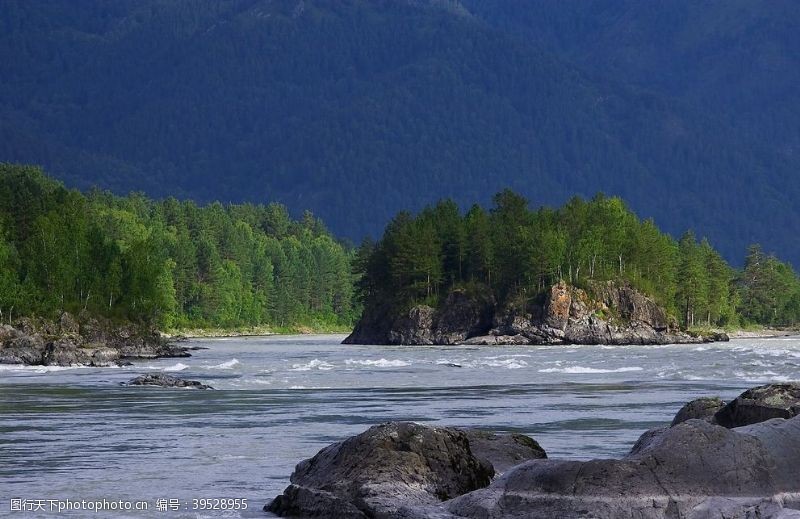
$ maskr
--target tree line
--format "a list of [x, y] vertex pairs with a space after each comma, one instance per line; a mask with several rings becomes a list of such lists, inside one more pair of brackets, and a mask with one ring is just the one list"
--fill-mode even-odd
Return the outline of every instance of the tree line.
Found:
[[730, 266], [706, 239], [699, 240], [689, 231], [678, 240], [660, 231], [651, 219], [641, 220], [618, 198], [599, 195], [590, 200], [574, 198], [558, 209], [544, 207], [531, 211], [525, 198], [507, 189], [495, 195], [489, 211], [476, 204], [463, 214], [455, 203], [447, 199], [416, 214], [401, 212], [392, 219], [379, 242], [365, 241], [356, 253], [354, 268], [359, 275], [356, 291], [365, 305], [389, 304], [402, 309], [421, 302], [436, 306], [452, 288], [458, 287], [489, 291], [499, 303], [533, 301], [559, 279], [590, 290], [593, 281], [624, 280], [655, 299], [684, 326], [794, 325], [800, 322], [800, 280], [792, 268], [755, 245], [749, 249], [742, 272]]
[[335, 240], [320, 221], [308, 212], [298, 221], [292, 220], [283, 205], [225, 205], [217, 203], [204, 206], [171, 198], [156, 202], [136, 193], [122, 198], [96, 189], [86, 194], [66, 188], [35, 167], [0, 164], [0, 320], [9, 321], [15, 316], [53, 316], [64, 311], [149, 322], [165, 328], [204, 327], [278, 326], [349, 327], [358, 312], [353, 300], [352, 251]]

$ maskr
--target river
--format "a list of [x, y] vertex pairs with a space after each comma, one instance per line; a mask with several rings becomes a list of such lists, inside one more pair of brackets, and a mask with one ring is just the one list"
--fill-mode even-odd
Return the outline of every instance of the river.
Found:
[[[800, 363], [800, 338], [742, 339], [712, 345], [649, 346], [384, 347], [340, 345], [341, 335], [230, 338], [193, 340], [190, 345], [202, 347], [191, 358], [138, 361], [134, 366], [117, 368], [73, 368], [0, 366], [0, 515], [18, 517], [264, 517], [261, 507], [284, 488], [295, 464], [328, 444], [388, 420], [410, 420], [429, 424], [477, 427], [528, 434], [540, 442], [550, 457], [581, 459], [624, 455], [643, 430], [668, 423], [682, 404], [696, 397], [718, 395], [728, 400], [749, 387], [768, 382], [797, 380]], [[141, 501], [148, 511], [50, 513], [50, 507], [68, 505], [45, 501], [45, 511], [12, 512], [12, 499], [40, 500]], [[151, 370], [209, 383], [216, 391], [126, 387], [120, 383]], [[247, 499], [247, 511], [198, 510], [218, 503], [193, 499]]]

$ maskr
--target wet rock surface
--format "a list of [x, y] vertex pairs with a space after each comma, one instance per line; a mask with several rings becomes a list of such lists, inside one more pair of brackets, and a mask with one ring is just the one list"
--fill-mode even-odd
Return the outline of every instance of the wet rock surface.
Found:
[[[713, 417], [730, 408], [717, 398], [698, 399], [683, 406], [671, 425], [645, 432], [627, 457], [586, 461], [548, 459], [533, 439], [477, 431], [427, 427], [416, 424], [386, 424], [326, 448], [316, 456], [299, 464], [292, 478], [292, 486], [264, 508], [283, 516], [334, 518], [357, 517], [387, 517], [411, 519], [501, 518], [688, 519], [784, 519], [800, 517], [800, 416], [768, 418], [775, 408], [790, 414], [795, 407], [797, 384], [776, 384], [750, 389], [739, 397], [736, 407], [746, 405], [748, 412], [741, 415], [746, 422], [763, 416], [764, 420], [731, 429], [712, 423]], [[762, 407], [771, 411], [749, 413], [751, 407]]]
[[149, 327], [130, 323], [120, 324], [88, 317], [77, 318], [65, 312], [55, 321], [27, 319], [19, 319], [13, 326], [7, 325], [0, 326], [0, 363], [11, 364], [68, 366], [73, 365], [96, 366], [126, 365], [126, 359], [170, 357], [190, 357], [186, 348], [172, 344], [161, 337], [158, 331]]
[[179, 388], [202, 389], [213, 389], [211, 386], [203, 384], [198, 381], [182, 379], [160, 373], [150, 373], [132, 379], [124, 384], [130, 386], [155, 386], [167, 388]]

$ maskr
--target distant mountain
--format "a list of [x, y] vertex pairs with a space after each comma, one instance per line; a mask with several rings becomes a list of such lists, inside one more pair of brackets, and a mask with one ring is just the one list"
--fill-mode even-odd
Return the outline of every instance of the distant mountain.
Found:
[[296, 214], [307, 207], [323, 218], [335, 233], [357, 240], [366, 234], [377, 235], [397, 209], [421, 207], [442, 197], [452, 197], [462, 205], [487, 201], [490, 194], [510, 186], [538, 204], [558, 205], [574, 194], [590, 196], [599, 191], [624, 197], [641, 217], [654, 217], [661, 227], [677, 235], [688, 227], [709, 238], [727, 258], [739, 264], [748, 243], [755, 241], [800, 265], [800, 242], [793, 236], [800, 225], [800, 167], [796, 55], [797, 8], [789, 2], [694, 2], [466, 0], [250, 0], [28, 1], [6, 0], [0, 18], [0, 160], [40, 163], [71, 185], [189, 197], [204, 201], [283, 201]]

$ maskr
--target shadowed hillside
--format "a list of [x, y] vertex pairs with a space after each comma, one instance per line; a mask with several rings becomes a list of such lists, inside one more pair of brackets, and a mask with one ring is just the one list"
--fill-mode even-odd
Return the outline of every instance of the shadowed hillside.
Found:
[[[571, 3], [522, 3], [418, 2], [201, 0], [79, 3], [59, 0], [43, 3], [7, 1], [0, 16], [0, 160], [40, 163], [74, 187], [97, 185], [123, 193], [134, 188], [155, 196], [189, 196], [204, 201], [282, 201], [296, 214], [308, 207], [324, 219], [335, 233], [357, 239], [368, 233], [376, 236], [394, 212], [402, 208], [418, 209], [445, 196], [463, 204], [487, 200], [489, 194], [510, 186], [536, 204], [558, 205], [574, 194], [590, 196], [599, 191], [624, 197], [636, 211], [675, 235], [690, 227], [711, 240], [728, 259], [740, 258], [747, 244], [756, 241], [797, 263], [800, 245], [785, 232], [800, 225], [794, 202], [800, 194], [796, 156], [786, 152], [794, 136], [778, 147], [776, 138], [788, 124], [759, 114], [752, 103], [768, 96], [774, 112], [787, 105], [768, 88], [740, 98], [758, 80], [725, 81], [735, 70], [719, 67], [701, 82], [678, 65], [692, 62], [692, 53], [661, 58], [670, 48], [635, 47], [636, 38], [662, 19], [669, 29], [695, 31], [683, 18], [630, 7], [623, 18], [607, 24], [610, 6], [600, 2], [584, 12]], [[730, 16], [749, 15], [750, 27], [737, 41], [746, 48], [755, 38], [770, 42], [772, 20], [732, 3]], [[674, 40], [708, 50], [707, 61], [714, 62], [716, 46], [727, 42], [705, 24], [706, 34]], [[731, 122], [747, 106], [751, 113], [741, 121], [778, 121], [766, 136]], [[682, 73], [673, 84], [654, 72], [654, 61]], [[639, 30], [626, 38], [614, 38], [620, 27]], [[737, 112], [721, 109], [736, 99]], [[690, 96], [689, 87], [708, 94]]]

